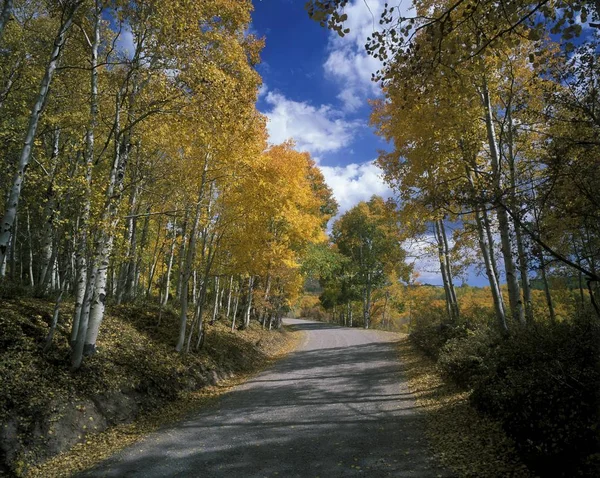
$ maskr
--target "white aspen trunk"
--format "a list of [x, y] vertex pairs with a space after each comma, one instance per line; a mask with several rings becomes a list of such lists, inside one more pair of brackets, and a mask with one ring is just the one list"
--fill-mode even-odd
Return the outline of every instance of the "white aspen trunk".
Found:
[[495, 265], [495, 260], [493, 255], [492, 248], [489, 242], [489, 228], [487, 235], [485, 229], [484, 222], [477, 207], [475, 211], [480, 247], [486, 267], [486, 271], [491, 290], [497, 318], [500, 329], [504, 332], [508, 331], [504, 301], [499, 283]]
[[50, 267], [53, 256], [53, 246], [55, 206], [54, 176], [55, 176], [58, 162], [60, 130], [58, 128], [55, 130], [53, 147], [50, 160], [51, 164], [49, 178], [49, 182], [46, 193], [46, 201], [43, 214], [44, 220], [44, 224], [41, 241], [42, 249], [40, 264], [40, 270], [38, 278], [38, 289], [41, 294], [47, 292], [47, 285], [51, 278], [53, 270]]
[[[553, 302], [549, 285], [547, 278], [546, 271], [546, 265], [542, 251], [539, 252], [540, 268], [541, 274], [544, 287], [545, 296], [549, 312], [551, 322], [554, 323], [556, 322], [556, 317]], [[581, 284], [581, 272], [579, 272], [580, 280], [580, 290], [582, 289]]]
[[5, 27], [9, 20], [12, 14], [13, 8], [13, 0], [5, 0], [2, 10], [0, 14], [0, 42], [2, 39]]
[[216, 320], [219, 307], [219, 276], [215, 276], [214, 282], [215, 292], [215, 298], [212, 317], [211, 324], [214, 324]]
[[345, 315], [344, 326], [349, 326], [350, 322], [350, 312], [351, 308], [350, 301], [348, 301], [346, 305], [346, 308], [347, 310]]
[[[512, 247], [510, 235], [510, 224], [508, 215], [506, 211], [503, 207], [496, 207], [496, 213], [498, 218], [498, 222], [501, 241], [501, 247], [504, 260], [505, 271], [512, 319], [518, 323], [525, 323], [524, 314], [519, 283], [516, 274], [516, 267], [512, 251]], [[491, 102], [486, 82], [484, 80], [482, 91], [482, 99], [485, 112], [485, 120], [489, 147], [492, 167], [496, 201], [501, 201], [502, 192], [502, 184], [500, 159], [493, 120], [493, 116]]]
[[228, 293], [227, 305], [226, 320], [229, 320], [232, 294], [233, 282], [233, 275], [231, 275], [229, 284]]
[[133, 267], [133, 252], [136, 245], [137, 219], [138, 207], [137, 203], [138, 187], [134, 185], [129, 196], [129, 216], [127, 219], [127, 227], [125, 231], [124, 243], [126, 247], [125, 254], [125, 259], [120, 268], [118, 281], [116, 298], [117, 304], [121, 304], [124, 298], [129, 298], [130, 289], [129, 282]]
[[8, 259], [6, 255], [5, 255], [1, 263], [0, 264], [0, 278], [2, 278], [6, 276], [7, 265]]
[[446, 269], [447, 273], [448, 285], [450, 294], [452, 315], [454, 321], [458, 321], [459, 317], [459, 310], [457, 297], [453, 279], [452, 266], [450, 257], [450, 253], [446, 231], [445, 226], [443, 220], [441, 220], [439, 225], [440, 229], [441, 237], [443, 244], [443, 249]]
[[506, 116], [508, 132], [507, 136], [508, 150], [507, 158], [509, 163], [510, 179], [510, 191], [509, 195], [511, 208], [517, 219], [514, 225], [516, 242], [517, 246], [518, 262], [525, 309], [525, 318], [529, 323], [533, 322], [533, 315], [531, 289], [529, 275], [529, 267], [521, 228], [519, 225], [521, 218], [521, 214], [516, 195], [517, 182], [516, 159], [514, 154], [513, 133], [512, 106], [508, 105]]
[[88, 276], [87, 254], [88, 246], [89, 222], [91, 207], [91, 188], [94, 160], [94, 152], [95, 130], [97, 124], [98, 108], [98, 74], [97, 70], [98, 62], [98, 51], [100, 43], [100, 33], [101, 11], [98, 0], [96, 0], [94, 15], [94, 35], [91, 47], [90, 101], [90, 117], [89, 124], [86, 134], [86, 146], [84, 155], [85, 167], [85, 189], [81, 216], [78, 227], [81, 232], [76, 250], [76, 268], [75, 305], [70, 340], [73, 347], [77, 340], [80, 323], [82, 307], [85, 299], [86, 287]]
[[364, 328], [368, 330], [370, 326], [370, 322], [371, 316], [370, 318], [371, 300], [371, 282], [370, 271], [367, 275], [367, 283], [364, 290], [364, 313], [363, 311], [364, 319]]
[[[492, 268], [496, 281], [499, 285], [500, 276], [497, 265], [496, 253], [495, 246], [495, 242], [493, 236], [491, 224], [486, 208], [483, 206], [480, 213], [483, 221], [484, 229], [487, 239], [488, 246], [490, 259]], [[506, 308], [503, 301], [503, 308], [506, 312]]]
[[185, 249], [188, 239], [187, 235], [188, 231], [188, 222], [190, 209], [186, 208], [182, 230], [182, 239], [179, 250], [178, 257], [178, 265], [179, 275], [177, 283], [176, 292], [176, 299], [180, 300], [181, 296], [182, 285], [184, 273], [185, 253]]
[[184, 347], [186, 334], [187, 320], [188, 286], [190, 278], [192, 274], [192, 269], [195, 253], [197, 232], [201, 213], [201, 204], [204, 194], [204, 190], [207, 166], [206, 162], [199, 191], [195, 214], [191, 230], [189, 232], [189, 239], [185, 256], [185, 261], [181, 277], [180, 306], [180, 327], [179, 338], [175, 350], [180, 353]]
[[[202, 348], [205, 340], [205, 334], [203, 317], [201, 312], [199, 317], [196, 346], [195, 345], [195, 350], [198, 350]], [[208, 281], [208, 274], [211, 267], [212, 261], [211, 254], [213, 258], [214, 257], [209, 251], [209, 257], [207, 261], [204, 278], [204, 282], [202, 290], [201, 299], [202, 308], [206, 300]], [[218, 290], [218, 275], [216, 286]], [[213, 312], [213, 324], [215, 316], [214, 311]], [[217, 302], [215, 302], [215, 310], [217, 306]]]
[[[475, 204], [474, 211], [478, 236], [479, 246], [483, 257], [492, 295], [497, 321], [502, 332], [507, 332], [507, 328], [504, 303], [496, 271], [494, 265], [494, 259], [491, 249], [494, 243], [490, 243], [491, 237], [489, 229], [485, 226], [479, 206]], [[467, 166], [467, 177], [472, 190], [473, 198], [477, 201], [478, 199], [472, 172]]]
[[33, 243], [31, 231], [30, 220], [30, 213], [28, 208], [27, 213], [27, 230], [29, 250], [29, 261], [28, 265], [29, 271], [29, 281], [31, 288], [35, 288], [35, 284], [33, 272]]
[[241, 291], [241, 288], [239, 282], [236, 287], [235, 303], [234, 306], [232, 319], [231, 332], [234, 332], [235, 328], [236, 321], [238, 308], [239, 304], [239, 300]]
[[54, 41], [52, 53], [41, 82], [37, 97], [31, 112], [22, 150], [20, 155], [5, 211], [0, 223], [0, 263], [4, 261], [7, 254], [11, 233], [17, 213], [20, 196], [26, 170], [29, 164], [37, 130], [42, 113], [63, 46], [65, 42], [66, 34], [72, 24], [74, 14], [80, 3], [78, 2], [66, 12]]
[[151, 207], [149, 206], [146, 211], [146, 216], [144, 220], [144, 225], [142, 231], [142, 236], [139, 245], [134, 244], [134, 266], [130, 283], [130, 287], [128, 291], [128, 298], [134, 301], [137, 297], [140, 284], [140, 279], [142, 271], [142, 264], [143, 254], [147, 245], [149, 225]]
[[262, 324], [264, 330], [267, 313], [267, 302], [269, 298], [270, 289], [271, 285], [271, 278], [269, 274], [267, 274], [267, 281], [265, 290], [264, 299], [265, 306], [263, 311]]
[[247, 300], [246, 308], [244, 313], [244, 317], [243, 328], [248, 328], [250, 324], [250, 320], [252, 301], [254, 278], [253, 276], [250, 276], [249, 280]]
[[[11, 238], [11, 244], [10, 248], [11, 252], [10, 257], [10, 276], [11, 280], [15, 280], [16, 276], [16, 269], [17, 247], [18, 229], [19, 223], [18, 216], [15, 219], [12, 237]], [[0, 274], [0, 279], [5, 276]]]
[[195, 306], [197, 302], [197, 295], [196, 297], [197, 291], [197, 272], [198, 271], [194, 270], [192, 276], [192, 302]]
[[441, 233], [439, 223], [439, 219], [434, 222], [434, 231], [437, 244], [438, 252], [438, 257], [440, 265], [440, 270], [442, 278], [445, 295], [446, 309], [449, 320], [453, 321], [453, 317], [452, 306], [451, 304], [452, 300], [448, 282], [447, 269], [446, 265], [444, 252], [443, 241], [441, 237]]
[[[94, 264], [96, 272], [89, 315], [89, 319], [84, 346], [84, 354], [88, 355], [95, 352], [96, 342], [100, 326], [104, 316], [107, 291], [106, 286], [110, 256], [114, 242], [114, 237], [119, 218], [118, 210], [122, 194], [123, 182], [129, 156], [129, 133], [122, 138], [117, 123], [115, 157], [106, 194], [106, 205], [101, 223], [102, 224], [97, 243]], [[117, 98], [117, 111], [119, 107], [119, 102]]]
[[177, 225], [175, 220], [172, 227], [172, 233], [173, 235], [170, 248], [169, 257], [167, 268], [165, 283], [165, 288], [163, 298], [162, 307], [166, 306], [168, 302], [170, 294], [170, 284], [172, 268], [175, 248], [176, 243], [177, 229]]
[[203, 327], [203, 319], [205, 299], [206, 290], [207, 284], [207, 280], [202, 280], [199, 288], [198, 295], [195, 300], [195, 310], [192, 323], [190, 327], [186, 342], [185, 352], [188, 354], [191, 348], [191, 343], [196, 325], [198, 328], [198, 338], [200, 341]]
[[349, 308], [349, 313], [348, 317], [349, 321], [349, 327], [352, 328], [353, 324], [353, 312], [351, 304]]

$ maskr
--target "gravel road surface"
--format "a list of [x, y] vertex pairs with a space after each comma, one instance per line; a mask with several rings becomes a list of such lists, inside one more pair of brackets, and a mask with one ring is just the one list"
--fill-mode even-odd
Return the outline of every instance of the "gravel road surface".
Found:
[[183, 422], [155, 433], [82, 475], [90, 477], [110, 476], [171, 477], [293, 477], [429, 477], [448, 476], [429, 456], [416, 406], [403, 380], [394, 342], [398, 336], [389, 333], [346, 328], [296, 319], [287, 319], [286, 323], [304, 331], [304, 341], [298, 349], [270, 368], [222, 397], [217, 403]]

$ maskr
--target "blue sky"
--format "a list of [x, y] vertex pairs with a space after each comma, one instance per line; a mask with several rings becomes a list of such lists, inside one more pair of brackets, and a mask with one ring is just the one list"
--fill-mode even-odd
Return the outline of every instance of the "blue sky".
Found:
[[[371, 81], [371, 76], [378, 68], [378, 62], [367, 55], [364, 46], [366, 39], [378, 24], [378, 15], [383, 8], [384, 0], [351, 0], [347, 9], [350, 34], [341, 38], [309, 19], [304, 7], [304, 0], [254, 0], [255, 9], [251, 31], [266, 40], [259, 69], [264, 81], [258, 104], [259, 110], [268, 116], [270, 140], [274, 144], [293, 137], [298, 149], [309, 151], [319, 165], [339, 204], [341, 213], [375, 194], [387, 197], [393, 194], [381, 178], [381, 172], [373, 163], [378, 151], [390, 147], [377, 136], [369, 125], [370, 107], [366, 100], [379, 97], [379, 87]], [[423, 257], [425, 243], [408, 245], [409, 252], [420, 257], [413, 259], [421, 281], [436, 284], [442, 284], [436, 257]], [[486, 280], [471, 273], [468, 281], [473, 284], [481, 284]]]

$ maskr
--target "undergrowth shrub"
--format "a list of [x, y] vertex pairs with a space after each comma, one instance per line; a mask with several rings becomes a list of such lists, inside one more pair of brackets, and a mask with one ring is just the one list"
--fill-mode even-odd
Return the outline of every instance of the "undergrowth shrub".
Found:
[[411, 334], [411, 339], [429, 355], [436, 358], [441, 373], [465, 388], [472, 390], [471, 401], [476, 409], [500, 421], [505, 431], [513, 440], [524, 461], [532, 471], [540, 476], [600, 476], [600, 327], [596, 317], [583, 314], [567, 322], [536, 324], [521, 328], [512, 327], [509, 336], [503, 336], [488, 326], [480, 326], [476, 328], [429, 325], [420, 327]]
[[471, 399], [477, 409], [500, 420], [505, 430], [514, 440], [524, 460], [534, 471], [542, 476], [600, 476], [599, 471], [600, 378], [599, 357], [600, 335], [597, 323], [586, 319], [552, 325], [535, 326], [516, 331], [486, 358], [485, 372], [474, 387]]
[[437, 359], [443, 347], [449, 340], [458, 338], [465, 337], [468, 329], [464, 326], [454, 326], [442, 323], [443, 324], [431, 324], [418, 327], [411, 332], [410, 337], [412, 341], [430, 357]]
[[491, 329], [483, 327], [479, 327], [473, 330], [466, 330], [465, 334], [447, 340], [442, 347], [438, 357], [438, 366], [443, 375], [449, 377], [461, 386], [468, 388], [475, 386], [478, 380], [490, 374], [490, 361], [488, 355], [493, 354], [502, 337]]

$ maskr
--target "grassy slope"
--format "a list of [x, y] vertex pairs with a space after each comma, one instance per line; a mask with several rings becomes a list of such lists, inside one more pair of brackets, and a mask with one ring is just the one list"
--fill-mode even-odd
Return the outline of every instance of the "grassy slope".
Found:
[[[22, 445], [18, 457], [12, 461], [13, 472], [23, 472], [29, 469], [29, 474], [43, 476], [63, 476], [90, 466], [119, 448], [128, 444], [164, 423], [179, 418], [211, 397], [222, 392], [245, 375], [261, 369], [271, 360], [293, 348], [297, 334], [281, 331], [265, 332], [256, 324], [246, 331], [231, 333], [226, 324], [220, 323], [208, 328], [204, 350], [196, 354], [178, 355], [172, 349], [176, 340], [178, 319], [173, 312], [163, 313], [161, 325], [157, 327], [157, 310], [152, 307], [121, 306], [110, 309], [102, 327], [98, 345], [99, 353], [86, 359], [83, 368], [75, 374], [69, 370], [69, 321], [61, 319], [51, 349], [46, 355], [42, 351], [53, 307], [50, 302], [34, 299], [2, 300], [0, 307], [0, 424], [13, 423], [18, 429], [17, 439]], [[44, 444], [52, 439], [52, 410], [73, 406], [96, 395], [124, 391], [135, 399], [137, 420], [130, 424], [118, 424], [99, 434], [93, 432], [93, 423], [82, 432], [78, 443], [71, 452], [64, 454], [43, 467], [30, 469], [30, 465], [43, 461], [49, 453]], [[65, 303], [60, 316], [70, 317], [73, 305]]]

